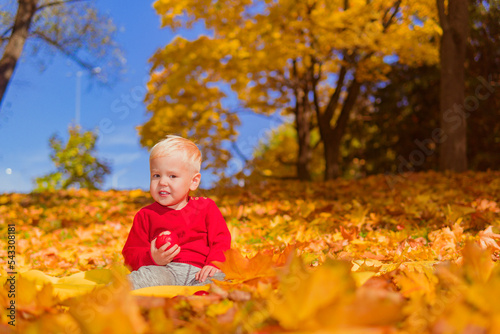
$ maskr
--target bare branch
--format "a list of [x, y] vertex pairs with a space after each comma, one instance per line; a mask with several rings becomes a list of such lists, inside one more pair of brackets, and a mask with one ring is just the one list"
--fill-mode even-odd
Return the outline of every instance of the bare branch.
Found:
[[247, 164], [250, 159], [247, 158], [239, 148], [236, 142], [231, 142], [231, 145], [234, 150], [239, 157]]
[[42, 10], [49, 7], [57, 6], [70, 3], [79, 2], [85, 2], [89, 0], [68, 0], [66, 1], [58, 1], [45, 4], [42, 5], [37, 7], [37, 11]]
[[[400, 6], [402, 1], [401, 0], [397, 0], [394, 7], [395, 7], [394, 11], [391, 16], [387, 21], [383, 23], [384, 33], [393, 22], [394, 18], [399, 11]], [[392, 7], [389, 7], [385, 13], [384, 14], [383, 19], [384, 21], [386, 17]]]
[[86, 69], [91, 72], [92, 71], [94, 67], [92, 64], [88, 63], [81, 59], [74, 53], [67, 50], [58, 43], [57, 42], [52, 40], [46, 36], [39, 33], [35, 31], [36, 32], [33, 32], [34, 37], [38, 38], [42, 40], [50, 45], [54, 47], [66, 56], [77, 63], [81, 67]]
[[11, 37], [7, 37], [7, 34], [13, 30], [13, 26], [10, 26], [9, 28], [5, 30], [3, 34], [1, 35], [1, 39], [3, 40], [7, 40]]

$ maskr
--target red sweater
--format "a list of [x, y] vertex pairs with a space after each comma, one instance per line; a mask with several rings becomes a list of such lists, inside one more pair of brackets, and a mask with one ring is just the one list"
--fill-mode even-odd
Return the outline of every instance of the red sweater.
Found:
[[122, 252], [126, 263], [132, 270], [136, 270], [143, 266], [156, 265], [151, 255], [150, 244], [161, 232], [168, 230], [177, 234], [181, 251], [172, 261], [190, 264], [200, 268], [215, 261], [225, 262], [224, 252], [230, 248], [231, 236], [226, 223], [220, 211], [213, 200], [202, 197], [190, 197], [186, 206], [180, 210], [175, 210], [161, 205], [156, 202], [143, 208], [135, 215], [132, 227]]

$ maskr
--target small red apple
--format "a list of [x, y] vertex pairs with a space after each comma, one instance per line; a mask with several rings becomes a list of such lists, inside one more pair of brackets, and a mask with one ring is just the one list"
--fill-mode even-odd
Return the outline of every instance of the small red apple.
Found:
[[177, 244], [178, 244], [178, 239], [177, 235], [169, 231], [165, 231], [161, 233], [160, 234], [156, 240], [156, 248], [160, 248], [161, 247], [168, 242], [171, 244], [166, 248], [168, 249]]
[[193, 295], [202, 296], [209, 295], [209, 292], [208, 292], [204, 290], [201, 290], [194, 292]]

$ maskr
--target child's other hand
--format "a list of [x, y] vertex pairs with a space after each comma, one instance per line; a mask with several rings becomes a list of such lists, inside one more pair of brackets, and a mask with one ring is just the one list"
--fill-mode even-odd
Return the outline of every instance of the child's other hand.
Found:
[[154, 261], [157, 265], [165, 265], [169, 263], [179, 254], [181, 249], [179, 245], [175, 245], [167, 250], [170, 245], [168, 242], [160, 248], [156, 248], [156, 237], [151, 243], [151, 254]]
[[195, 279], [199, 281], [200, 282], [204, 282], [207, 278], [208, 277], [213, 277], [216, 273], [221, 272], [221, 270], [213, 266], [209, 265], [205, 265], [200, 271], [195, 274]]

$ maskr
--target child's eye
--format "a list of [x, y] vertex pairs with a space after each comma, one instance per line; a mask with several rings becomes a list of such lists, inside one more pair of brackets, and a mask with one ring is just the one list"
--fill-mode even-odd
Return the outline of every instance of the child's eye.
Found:
[[158, 178], [161, 176], [158, 174], [153, 174], [152, 177], [154, 178]]
[[175, 175], [171, 175], [168, 177], [173, 178], [177, 178], [177, 176]]

